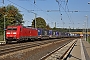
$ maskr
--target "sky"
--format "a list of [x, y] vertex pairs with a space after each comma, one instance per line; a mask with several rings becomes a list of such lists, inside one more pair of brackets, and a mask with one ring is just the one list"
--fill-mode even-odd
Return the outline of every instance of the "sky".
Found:
[[0, 7], [2, 6], [6, 6], [10, 4], [11, 5], [13, 5], [19, 9], [21, 14], [23, 15], [23, 20], [25, 21], [24, 25], [27, 26], [31, 26], [31, 24], [34, 18], [35, 18], [35, 14], [33, 13], [36, 13], [36, 17], [40, 17], [44, 18], [44, 19], [49, 26], [53, 28], [54, 26], [55, 28], [55, 21], [56, 23], [56, 27], [59, 28], [75, 28], [73, 29], [80, 28], [86, 28], [88, 24], [88, 28], [90, 28], [90, 4], [87, 3], [90, 2], [90, 0], [4, 0], [4, 5], [3, 2], [2, 4], [3, 0], [0, 0]]

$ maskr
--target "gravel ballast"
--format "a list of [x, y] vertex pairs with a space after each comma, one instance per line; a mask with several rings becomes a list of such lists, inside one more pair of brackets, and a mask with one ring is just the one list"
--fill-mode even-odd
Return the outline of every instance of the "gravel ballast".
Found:
[[[42, 57], [54, 50], [59, 47], [65, 43], [67, 42], [63, 42], [59, 41], [58, 42], [52, 43], [47, 44], [35, 47], [22, 50], [14, 52], [1, 56], [0, 55], [0, 60], [38, 60]], [[68, 40], [67, 39], [67, 41], [68, 41]]]

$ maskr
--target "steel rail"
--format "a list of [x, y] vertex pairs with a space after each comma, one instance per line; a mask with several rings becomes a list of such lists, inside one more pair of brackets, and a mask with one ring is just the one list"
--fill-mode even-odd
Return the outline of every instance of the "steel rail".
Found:
[[[36, 46], [44, 45], [44, 44], [53, 43], [57, 41], [60, 41], [60, 40], [54, 40], [53, 42], [51, 39], [50, 41], [42, 41], [42, 42], [40, 41], [38, 42], [30, 44], [28, 43], [28, 44], [27, 43], [24, 43], [24, 44], [18, 44], [18, 45], [16, 44], [16, 46], [15, 45], [9, 45], [9, 46], [6, 46], [6, 45], [5, 46], [2, 46], [0, 47], [0, 55], [3, 55], [11, 52], [10, 52], [19, 51], [19, 50], [27, 49], [28, 48], [36, 47]], [[61, 40], [61, 41], [63, 41]]]
[[[63, 60], [67, 58], [68, 55], [74, 46], [76, 44], [77, 40], [73, 43], [72, 43], [70, 47], [59, 57], [58, 58], [59, 60]], [[46, 55], [41, 58], [40, 59], [40, 60], [44, 60], [59, 50], [71, 42], [73, 41], [69, 41], [69, 42], [61, 46], [53, 51]], [[62, 51], [61, 50], [61, 52], [62, 52]]]

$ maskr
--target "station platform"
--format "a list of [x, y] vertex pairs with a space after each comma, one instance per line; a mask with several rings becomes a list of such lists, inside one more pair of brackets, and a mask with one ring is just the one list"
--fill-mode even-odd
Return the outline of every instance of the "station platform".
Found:
[[69, 60], [90, 60], [90, 43], [89, 43], [83, 39], [78, 39], [78, 40], [74, 47], [69, 55], [70, 56], [66, 59]]
[[0, 45], [5, 44], [6, 44], [6, 41], [0, 41]]

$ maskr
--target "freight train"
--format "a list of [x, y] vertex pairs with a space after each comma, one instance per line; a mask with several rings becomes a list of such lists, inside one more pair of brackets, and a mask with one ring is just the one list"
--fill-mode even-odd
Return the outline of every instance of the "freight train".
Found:
[[7, 44], [9, 42], [18, 42], [26, 40], [36, 40], [40, 39], [38, 40], [48, 39], [59, 38], [72, 37], [80, 37], [80, 35], [78, 34], [74, 34], [74, 35], [70, 33], [66, 32], [61, 32], [53, 30], [50, 30], [38, 28], [26, 27], [25, 27], [21, 25], [16, 25], [18, 26], [7, 26], [6, 33], [6, 40]]

